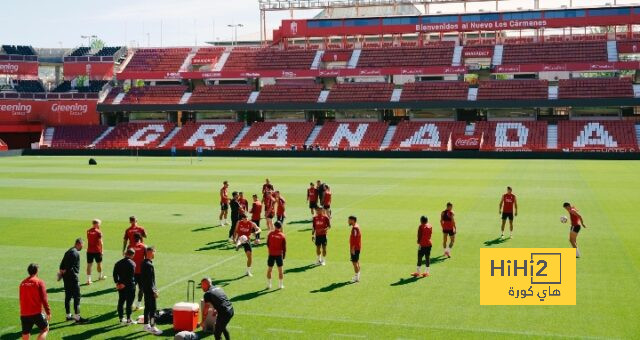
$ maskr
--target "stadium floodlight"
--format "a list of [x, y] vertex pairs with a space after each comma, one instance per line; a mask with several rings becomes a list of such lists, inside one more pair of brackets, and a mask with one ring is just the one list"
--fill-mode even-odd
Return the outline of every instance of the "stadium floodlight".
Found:
[[91, 47], [91, 39], [96, 39], [98, 38], [97, 35], [81, 35], [80, 37], [83, 39], [87, 39], [88, 45], [87, 43], [87, 47]]
[[232, 28], [232, 45], [237, 45], [237, 41], [238, 37], [237, 33], [238, 29], [244, 27], [244, 25], [242, 24], [229, 24], [226, 26]]

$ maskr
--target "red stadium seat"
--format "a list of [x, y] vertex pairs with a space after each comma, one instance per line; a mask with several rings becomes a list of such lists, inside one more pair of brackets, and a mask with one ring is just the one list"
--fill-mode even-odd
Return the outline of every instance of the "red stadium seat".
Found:
[[82, 149], [86, 148], [108, 128], [105, 126], [58, 126], [54, 128], [54, 132], [51, 144], [51, 148], [58, 149]]
[[219, 85], [215, 86], [202, 86], [195, 88], [189, 100], [189, 104], [202, 104], [204, 103], [209, 104], [232, 103], [247, 103], [247, 102], [252, 91], [252, 87], [248, 85]]
[[480, 150], [489, 151], [545, 151], [547, 148], [547, 122], [541, 121], [503, 122], [490, 122], [482, 121], [477, 123], [475, 129], [476, 135], [482, 135], [484, 140]]
[[630, 121], [560, 121], [558, 124], [558, 147], [563, 150], [568, 151], [637, 151], [638, 147], [635, 130], [634, 122]]
[[126, 66], [125, 72], [178, 72], [192, 48], [144, 48], [137, 50], [132, 58]]
[[327, 102], [333, 103], [342, 102], [389, 102], [394, 89], [394, 84], [378, 82], [380, 83], [341, 83], [335, 84], [331, 90], [327, 99]]
[[578, 42], [553, 42], [537, 43], [515, 44], [507, 44], [512, 41], [507, 40], [504, 46], [502, 60], [502, 65], [511, 64], [559, 63], [578, 62], [607, 62], [608, 58], [606, 41]]
[[267, 85], [263, 86], [257, 99], [257, 103], [263, 103], [286, 102], [284, 103], [299, 102], [316, 103], [324, 86], [313, 83], [299, 83], [294, 82], [287, 84], [283, 84]]
[[228, 149], [233, 140], [240, 132], [245, 124], [241, 122], [207, 122], [203, 123], [188, 123], [181, 127], [180, 131], [163, 147], [169, 149], [173, 147], [177, 149], [194, 149], [200, 147], [207, 149]]
[[558, 94], [558, 99], [604, 98], [633, 98], [634, 94], [631, 79], [629, 78], [579, 78], [575, 79], [564, 79], [559, 81]]
[[461, 121], [449, 122], [428, 122], [402, 121], [397, 126], [396, 131], [390, 144], [388, 150], [425, 151], [446, 151], [448, 146], [449, 139], [451, 135], [464, 135], [466, 123]]
[[156, 148], [173, 129], [176, 126], [172, 123], [158, 122], [136, 122], [134, 123], [120, 123], [103, 139], [95, 146], [99, 149], [127, 149], [132, 148], [151, 149]]
[[428, 81], [426, 82], [422, 82], [408, 83], [404, 84], [400, 101], [403, 102], [426, 101], [449, 100], [455, 100], [466, 101], [468, 96], [468, 91], [469, 87], [468, 83], [460, 81]]
[[236, 147], [236, 149], [289, 149], [294, 146], [301, 149], [314, 128], [314, 122], [255, 122], [244, 137]]
[[479, 84], [477, 100], [500, 100], [523, 99], [548, 99], [548, 81], [544, 80], [530, 80], [502, 80], [480, 81]]
[[178, 104], [187, 89], [187, 86], [177, 85], [165, 86], [154, 86], [134, 87], [129, 90], [121, 102], [121, 104]]
[[379, 150], [381, 144], [388, 129], [388, 122], [326, 122], [323, 126], [315, 140], [313, 145], [318, 145], [324, 149], [339, 149], [362, 150]]
[[357, 67], [362, 68], [404, 67], [444, 66], [450, 66], [453, 58], [455, 42], [442, 42], [437, 44], [430, 44], [424, 47], [403, 47], [381, 48], [366, 48], [362, 49], [358, 62]]

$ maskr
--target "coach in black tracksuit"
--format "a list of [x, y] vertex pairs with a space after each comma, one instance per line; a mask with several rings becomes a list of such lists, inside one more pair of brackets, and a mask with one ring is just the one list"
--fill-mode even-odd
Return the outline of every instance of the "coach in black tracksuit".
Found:
[[[119, 320], [131, 324], [132, 307], [135, 296], [135, 285], [136, 283], [134, 277], [135, 269], [136, 265], [132, 259], [135, 253], [134, 249], [130, 248], [125, 251], [125, 257], [116, 263], [113, 270], [113, 278], [119, 295], [117, 309]], [[123, 317], [123, 308], [126, 303], [126, 321]]]
[[235, 228], [237, 223], [240, 219], [240, 215], [242, 209], [239, 202], [238, 201], [238, 193], [233, 191], [232, 196], [232, 200], [230, 201], [231, 219], [231, 224], [229, 232], [229, 238], [231, 239], [233, 236], [235, 232]]
[[[80, 268], [80, 255], [79, 251], [83, 249], [83, 240], [79, 238], [76, 239], [74, 247], [70, 248], [64, 255], [59, 267], [59, 275], [62, 279], [64, 284], [66, 317], [67, 320], [74, 320], [78, 323], [86, 322], [86, 320], [80, 317], [80, 296], [79, 278], [78, 276]], [[70, 310], [70, 302], [73, 298], [74, 304], [74, 309], [75, 315], [72, 316]]]
[[155, 256], [155, 247], [147, 247], [146, 252], [146, 257], [142, 264], [140, 278], [144, 296], [144, 324], [153, 327], [155, 326], [156, 300], [158, 296], [158, 291], [156, 287], [155, 274], [155, 269], [152, 261]]

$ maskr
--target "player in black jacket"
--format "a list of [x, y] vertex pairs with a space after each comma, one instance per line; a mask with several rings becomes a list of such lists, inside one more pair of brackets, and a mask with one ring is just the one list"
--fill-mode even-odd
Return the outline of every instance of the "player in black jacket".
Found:
[[[125, 257], [116, 263], [113, 270], [113, 279], [118, 291], [119, 297], [117, 307], [118, 316], [122, 324], [129, 325], [135, 324], [135, 322], [131, 320], [132, 307], [135, 296], [135, 285], [136, 283], [134, 277], [135, 269], [136, 265], [132, 259], [135, 253], [134, 249], [130, 248], [125, 251]], [[123, 307], [126, 302], [126, 319], [124, 318]]]
[[[66, 321], [74, 320], [77, 323], [85, 323], [88, 321], [80, 316], [80, 296], [81, 298], [79, 283], [79, 279], [78, 275], [80, 270], [80, 255], [79, 251], [82, 250], [84, 242], [80, 237], [75, 242], [74, 247], [70, 248], [64, 255], [59, 267], [58, 280], [62, 279], [64, 284], [65, 297]], [[70, 302], [73, 298], [75, 315], [70, 314]]]
[[155, 335], [161, 335], [162, 331], [158, 329], [155, 325], [156, 300], [158, 297], [158, 292], [155, 279], [155, 269], [153, 264], [153, 260], [155, 256], [155, 247], [146, 247], [146, 259], [142, 262], [141, 275], [140, 273], [141, 284], [144, 294], [144, 324], [145, 322], [144, 330]]

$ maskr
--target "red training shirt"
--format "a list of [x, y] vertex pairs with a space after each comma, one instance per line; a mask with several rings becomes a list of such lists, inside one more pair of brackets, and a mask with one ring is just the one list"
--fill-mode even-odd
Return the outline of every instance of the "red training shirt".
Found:
[[264, 199], [264, 208], [265, 214], [270, 213], [268, 212], [273, 212], [275, 201], [275, 200], [271, 195], [267, 195]]
[[144, 238], [148, 237], [147, 236], [144, 227], [140, 226], [136, 224], [136, 225], [130, 227], [126, 229], [124, 237], [124, 239], [128, 239], [128, 242], [129, 246], [133, 245], [135, 242], [134, 234], [138, 233]]
[[21, 282], [19, 287], [20, 309], [20, 316], [33, 316], [41, 313], [43, 308], [44, 308], [46, 314], [50, 316], [51, 312], [46, 291], [46, 287], [44, 282], [35, 276], [30, 276]]
[[87, 253], [95, 253], [102, 254], [103, 250], [102, 231], [98, 228], [92, 227], [87, 230], [87, 238], [88, 242]]
[[250, 237], [251, 234], [254, 230], [254, 226], [253, 228], [254, 223], [248, 220], [239, 220], [237, 224], [236, 229], [236, 233], [240, 236], [244, 235], [245, 236]]
[[317, 202], [318, 198], [318, 193], [315, 187], [311, 187], [308, 189], [307, 196], [309, 202], [313, 203]]
[[350, 248], [354, 249], [355, 250], [361, 250], [361, 233], [359, 225], [357, 223], [352, 226], [352, 229], [350, 235]]
[[220, 190], [220, 203], [223, 204], [228, 204], [229, 202], [228, 192], [228, 188], [223, 186]]
[[277, 215], [279, 216], [283, 216], [285, 212], [285, 206], [286, 202], [284, 198], [281, 196], [278, 200], [277, 211]]
[[573, 226], [580, 225], [581, 219], [579, 216], [578, 211], [575, 207], [571, 207], [570, 212], [571, 225]]
[[244, 198], [240, 199], [239, 197], [238, 202], [239, 203], [242, 208], [243, 206], [244, 211], [247, 211], [248, 209], [248, 201]]
[[262, 204], [258, 201], [257, 201], [253, 203], [251, 211], [252, 216], [251, 217], [252, 221], [259, 221], [261, 217]]
[[315, 229], [315, 234], [316, 236], [320, 236], [327, 235], [327, 230], [330, 226], [330, 220], [327, 216], [323, 215], [317, 215], [313, 217], [313, 221], [312, 223], [314, 231]]
[[514, 211], [514, 205], [516, 201], [516, 196], [513, 194], [505, 193], [502, 198], [503, 205], [502, 209], [503, 213], [513, 213]]
[[442, 229], [447, 231], [451, 230], [455, 227], [454, 222], [454, 215], [455, 215], [453, 211], [445, 210], [441, 213], [441, 223]]
[[285, 256], [286, 250], [286, 239], [285, 234], [280, 231], [280, 230], [276, 229], [268, 234], [267, 242], [268, 252], [270, 256]]
[[136, 266], [135, 269], [135, 274], [140, 274], [141, 272], [142, 267], [142, 263], [146, 257], [146, 246], [144, 243], [140, 242], [136, 244], [135, 243], [132, 247], [130, 247], [134, 249], [135, 253], [132, 260], [133, 260]]
[[323, 205], [326, 206], [330, 206], [331, 204], [331, 198], [332, 194], [331, 191], [325, 191], [323, 198], [324, 200]]
[[425, 223], [427, 224], [420, 224], [418, 228], [418, 230], [417, 243], [422, 247], [427, 247], [432, 246], [431, 238], [432, 234], [432, 227], [430, 223]]

